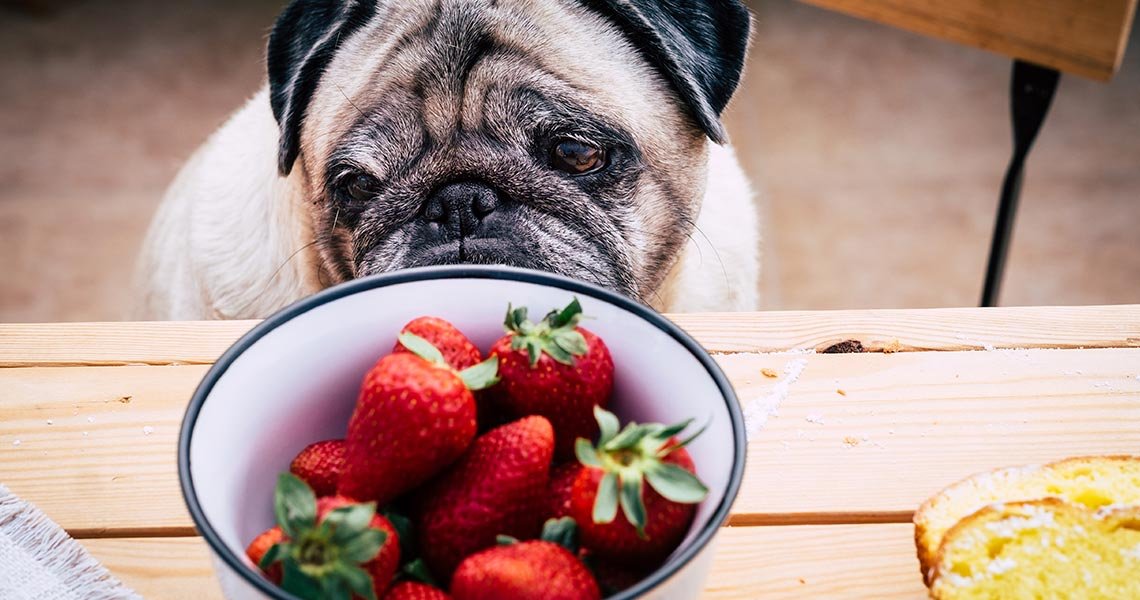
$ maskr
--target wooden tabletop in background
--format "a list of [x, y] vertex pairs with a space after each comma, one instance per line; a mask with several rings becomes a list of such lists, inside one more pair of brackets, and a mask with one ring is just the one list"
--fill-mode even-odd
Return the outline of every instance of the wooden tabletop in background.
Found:
[[[750, 442], [746, 478], [728, 527], [720, 535], [707, 598], [862, 598], [919, 600], [925, 596], [913, 550], [911, 513], [928, 495], [971, 473], [1009, 465], [1050, 461], [1077, 454], [1140, 453], [1140, 306], [803, 312], [673, 316], [710, 350], [735, 384], [743, 406], [755, 415], [773, 413]], [[0, 325], [0, 482], [47, 513], [128, 584], [148, 598], [209, 600], [220, 597], [205, 545], [196, 534], [182, 501], [177, 481], [175, 448], [180, 420], [193, 389], [211, 364], [252, 322]], [[821, 351], [846, 340], [857, 340], [864, 352], [826, 355]]]
[[1119, 67], [1124, 54], [1135, 13], [1137, 0], [933, 0], [802, 0], [808, 3], [922, 34], [988, 50], [1065, 72], [1103, 81], [1110, 80]]

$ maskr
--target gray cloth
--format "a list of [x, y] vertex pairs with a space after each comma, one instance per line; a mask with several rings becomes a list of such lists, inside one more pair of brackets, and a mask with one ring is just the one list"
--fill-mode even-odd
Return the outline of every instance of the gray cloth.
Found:
[[12, 494], [6, 487], [0, 484], [0, 598], [7, 600], [142, 600], [139, 596], [116, 579], [78, 543], [61, 528], [35, 507]]

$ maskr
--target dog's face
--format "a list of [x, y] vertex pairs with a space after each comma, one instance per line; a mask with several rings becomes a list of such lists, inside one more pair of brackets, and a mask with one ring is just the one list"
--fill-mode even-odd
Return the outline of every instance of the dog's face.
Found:
[[[692, 3], [695, 7], [665, 9], [652, 2], [597, 2], [590, 0], [425, 0], [359, 1], [294, 2], [280, 18], [270, 42], [270, 78], [275, 112], [282, 129], [281, 170], [298, 178], [306, 191], [324, 272], [337, 281], [409, 267], [459, 263], [502, 264], [546, 270], [599, 284], [646, 301], [667, 274], [694, 225], [704, 189], [708, 137], [722, 138], [718, 116], [739, 77], [739, 62], [721, 69], [732, 82], [715, 81], [722, 99], [700, 85], [692, 67], [726, 65], [724, 57], [693, 57], [693, 42], [679, 32], [652, 33], [686, 18], [706, 18], [697, 39], [723, 53], [726, 44], [711, 27], [728, 18], [737, 18], [736, 43], [742, 60], [748, 16], [735, 2]], [[670, 65], [650, 66], [654, 58]]]

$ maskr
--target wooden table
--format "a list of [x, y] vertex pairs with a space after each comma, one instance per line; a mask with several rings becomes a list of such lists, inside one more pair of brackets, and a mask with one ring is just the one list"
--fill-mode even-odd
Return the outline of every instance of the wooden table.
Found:
[[987, 50], [1061, 71], [1103, 81], [1111, 79], [1121, 64], [1138, 0], [956, 0], [952, 2], [941, 0], [802, 0], [808, 3], [906, 30]]
[[[863, 598], [916, 600], [925, 597], [913, 551], [911, 511], [936, 490], [975, 471], [1091, 453], [1140, 453], [1140, 306], [1075, 308], [1025, 308], [773, 313], [675, 316], [675, 320], [709, 348], [732, 379], [744, 404], [779, 409], [750, 443], [746, 478], [728, 527], [721, 536], [706, 598]], [[0, 482], [44, 510], [130, 586], [149, 598], [206, 600], [220, 597], [206, 549], [184, 509], [176, 478], [175, 444], [185, 403], [210, 364], [251, 322], [0, 325]], [[845, 340], [859, 340], [865, 352], [827, 355], [821, 350]]]

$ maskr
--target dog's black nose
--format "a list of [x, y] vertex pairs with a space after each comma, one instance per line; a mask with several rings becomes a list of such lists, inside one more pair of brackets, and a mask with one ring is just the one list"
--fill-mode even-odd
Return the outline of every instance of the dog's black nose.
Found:
[[424, 217], [428, 222], [447, 229], [451, 233], [459, 237], [467, 237], [473, 233], [485, 217], [494, 211], [500, 204], [499, 194], [495, 189], [485, 183], [474, 181], [465, 181], [446, 185], [434, 191], [428, 199], [424, 209]]

